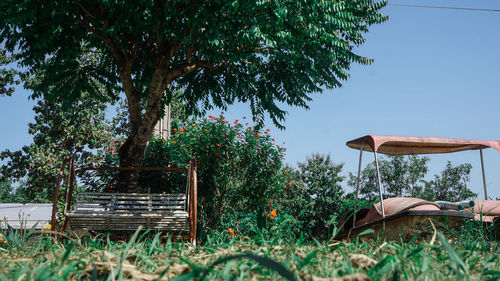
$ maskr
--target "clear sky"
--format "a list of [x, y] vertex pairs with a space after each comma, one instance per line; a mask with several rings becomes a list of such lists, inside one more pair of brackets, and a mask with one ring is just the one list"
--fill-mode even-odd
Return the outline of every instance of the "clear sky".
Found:
[[[292, 164], [305, 159], [306, 155], [313, 153], [330, 153], [335, 161], [345, 163], [345, 171], [356, 172], [359, 153], [345, 146], [346, 141], [368, 134], [419, 136], [431, 136], [487, 140], [500, 139], [500, 12], [490, 12], [455, 10], [415, 8], [388, 6], [382, 11], [391, 18], [381, 25], [373, 26], [366, 36], [367, 42], [358, 49], [358, 53], [375, 59], [375, 63], [368, 66], [352, 65], [351, 77], [341, 88], [314, 95], [309, 109], [287, 108], [286, 130], [281, 131], [273, 127], [270, 121], [266, 122], [276, 139], [286, 143], [287, 150], [286, 161]], [[27, 123], [33, 119], [32, 102], [27, 100], [27, 93], [19, 89], [12, 97], [0, 97], [0, 126], [3, 132], [0, 142], [0, 149], [17, 149], [31, 140], [27, 132]], [[474, 151], [431, 156], [429, 179], [444, 168], [448, 159], [455, 165], [469, 161], [473, 165], [470, 188], [483, 198], [479, 152]], [[500, 0], [394, 0], [389, 3], [500, 9]], [[484, 153], [488, 190], [491, 197], [500, 197], [500, 153], [488, 148]], [[228, 119], [239, 119], [243, 116], [250, 116], [247, 105], [237, 104], [229, 108], [225, 114]], [[374, 160], [372, 154], [364, 154], [364, 163]]]

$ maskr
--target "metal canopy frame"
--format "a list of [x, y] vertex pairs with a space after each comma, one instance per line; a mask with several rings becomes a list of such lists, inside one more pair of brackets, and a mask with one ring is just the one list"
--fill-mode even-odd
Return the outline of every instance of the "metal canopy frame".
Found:
[[[492, 147], [500, 151], [499, 148], [500, 141], [481, 141], [459, 140], [455, 139], [433, 138], [405, 137], [384, 136], [373, 136], [369, 135], [364, 137], [347, 142], [348, 146], [354, 149], [360, 149], [356, 187], [356, 190], [353, 221], [356, 222], [356, 214], [358, 203], [362, 161], [362, 155], [364, 150], [373, 151], [375, 160], [377, 180], [377, 184], [379, 189], [379, 194], [381, 205], [381, 209], [382, 217], [385, 218], [385, 211], [383, 201], [384, 200], [383, 195], [377, 150], [383, 146], [383, 141], [376, 146], [375, 141], [376, 137], [391, 139], [392, 146], [400, 138], [405, 141], [404, 145], [411, 148], [411, 143], [407, 140], [411, 140], [416, 144], [422, 144], [417, 140], [422, 140], [422, 142], [429, 144], [433, 144], [433, 140], [436, 143], [441, 143], [437, 141], [447, 142], [451, 140], [450, 144], [456, 144], [461, 142], [465, 143], [469, 146], [454, 151], [436, 152], [435, 151], [427, 153], [421, 151], [417, 152], [413, 151], [406, 155], [419, 154], [446, 153], [467, 150], [479, 150], [480, 156], [482, 175], [485, 200], [488, 200], [486, 179], [484, 166], [483, 153], [484, 148]], [[382, 154], [395, 155], [405, 155], [404, 151], [398, 150], [397, 153], [384, 153]]]

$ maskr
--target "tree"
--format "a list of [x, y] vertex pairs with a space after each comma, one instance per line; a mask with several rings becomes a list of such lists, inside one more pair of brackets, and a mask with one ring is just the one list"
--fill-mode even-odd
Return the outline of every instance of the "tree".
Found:
[[[421, 157], [414, 155], [406, 157], [402, 156], [389, 156], [386, 158], [380, 158], [379, 163], [380, 176], [384, 195], [389, 197], [408, 196], [413, 197], [418, 196], [423, 188], [420, 184], [428, 171], [427, 163], [430, 159], [427, 157]], [[377, 200], [379, 197], [379, 189], [377, 184], [377, 180], [375, 163], [373, 161], [363, 169], [361, 174], [360, 191], [361, 197], [369, 201]], [[357, 180], [356, 176], [350, 172], [348, 185], [356, 189]]]
[[298, 168], [295, 172], [289, 167], [285, 169], [290, 179], [290, 183], [286, 186], [286, 191], [282, 193], [283, 199], [280, 203], [283, 209], [289, 214], [295, 217], [302, 225], [304, 231], [317, 238], [326, 238], [328, 228], [338, 215], [342, 204], [344, 192], [340, 184], [344, 179], [340, 174], [344, 164], [335, 164], [332, 160], [330, 155], [313, 154], [307, 157], [304, 162], [297, 162]]
[[[31, 72], [42, 69], [47, 73], [33, 96], [38, 96], [49, 88], [54, 95], [70, 100], [80, 97], [79, 93], [67, 93], [68, 87], [76, 87], [91, 95], [98, 91], [94, 81], [98, 81], [110, 89], [120, 83], [127, 100], [130, 129], [126, 142], [119, 148], [120, 166], [140, 166], [155, 124], [159, 119], [165, 104], [169, 103], [173, 90], [183, 88], [183, 102], [193, 111], [200, 105], [204, 109], [215, 106], [223, 108], [236, 101], [248, 102], [254, 115], [260, 118], [267, 112], [276, 124], [283, 120], [286, 112], [279, 108], [278, 104], [306, 107], [312, 93], [341, 86], [340, 80], [347, 79], [351, 63], [370, 64], [372, 60], [354, 53], [353, 48], [365, 42], [363, 35], [371, 25], [387, 20], [379, 11], [386, 3], [370, 0], [306, 1], [202, 1], [190, 0], [129, 2], [68, 0], [40, 1], [18, 1], [9, 0], [0, 2], [0, 38], [9, 52], [17, 51], [19, 62]], [[126, 172], [121, 174], [120, 189], [124, 191], [136, 191], [139, 173]], [[77, 62], [83, 53], [99, 53], [99, 61], [82, 65]]]
[[20, 84], [20, 72], [10, 65], [15, 61], [14, 57], [12, 55], [8, 55], [6, 50], [0, 46], [0, 95], [6, 95], [10, 96], [14, 91], [14, 85]]
[[[377, 183], [377, 179], [375, 162], [370, 163], [361, 171], [359, 187], [359, 196], [365, 200], [370, 201], [376, 201], [379, 197], [379, 189]], [[357, 176], [350, 172], [349, 173], [349, 179], [347, 183], [349, 186], [355, 190], [357, 185]]]
[[473, 192], [468, 188], [467, 184], [470, 180], [470, 173], [472, 166], [470, 163], [461, 164], [455, 167], [452, 164], [449, 160], [445, 168], [441, 173], [441, 175], [435, 175], [433, 180], [426, 182], [424, 190], [422, 194], [422, 198], [430, 201], [441, 200], [455, 202], [470, 199], [477, 197], [477, 194]]
[[0, 160], [10, 159], [7, 163], [0, 167], [2, 174], [9, 178], [18, 180], [27, 177], [23, 183], [24, 192], [27, 200], [36, 201], [51, 201], [59, 171], [65, 156], [71, 156], [75, 162], [75, 166], [87, 165], [97, 160], [92, 151], [110, 145], [110, 129], [105, 123], [105, 103], [95, 103], [84, 94], [82, 100], [66, 105], [64, 111], [62, 102], [40, 98], [33, 109], [36, 115], [34, 122], [29, 124], [29, 134], [33, 136], [33, 143], [25, 146], [20, 150], [16, 151], [5, 150], [0, 153]]

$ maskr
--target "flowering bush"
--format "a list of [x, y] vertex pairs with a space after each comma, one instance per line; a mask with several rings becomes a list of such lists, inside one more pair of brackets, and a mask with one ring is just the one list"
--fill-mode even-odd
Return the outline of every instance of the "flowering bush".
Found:
[[[221, 224], [221, 217], [226, 214], [246, 214], [254, 218], [256, 225], [262, 228], [277, 215], [269, 216], [269, 200], [275, 195], [282, 185], [280, 172], [285, 149], [275, 144], [275, 140], [270, 135], [270, 130], [259, 124], [251, 126], [245, 118], [230, 122], [222, 116], [184, 122], [173, 121], [172, 126], [171, 137], [167, 139], [153, 137], [148, 146], [143, 163], [143, 167], [186, 167], [191, 159], [196, 159], [198, 164], [198, 193], [199, 229], [203, 231], [216, 230], [226, 230], [236, 226]], [[139, 192], [159, 193], [164, 192], [185, 192], [186, 174], [178, 172], [160, 172], [142, 171], [139, 185]], [[103, 172], [97, 172], [98, 176], [86, 182], [98, 190], [113, 191], [116, 181], [116, 173], [106, 177]], [[118, 161], [117, 150], [122, 141], [117, 139], [115, 147], [111, 147], [101, 152], [102, 166], [117, 166]]]

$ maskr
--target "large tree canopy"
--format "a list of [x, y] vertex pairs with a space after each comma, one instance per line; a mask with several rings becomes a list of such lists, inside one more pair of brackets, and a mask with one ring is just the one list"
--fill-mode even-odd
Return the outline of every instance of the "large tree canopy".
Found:
[[[234, 102], [248, 102], [254, 115], [260, 117], [267, 113], [278, 126], [286, 114], [278, 105], [285, 104], [307, 108], [311, 93], [340, 86], [342, 80], [346, 79], [351, 63], [369, 64], [372, 60], [354, 53], [353, 49], [364, 42], [363, 35], [370, 25], [383, 22], [386, 18], [379, 11], [386, 3], [369, 0], [306, 0], [214, 1], [192, 0], [150, 1], [85, 1], [81, 0], [25, 1], [4, 0], [0, 4], [0, 39], [8, 51], [18, 53], [16, 57], [29, 72], [44, 71], [44, 79], [33, 95], [38, 96], [46, 92], [70, 100], [75, 98], [75, 88], [82, 92], [99, 93], [99, 88], [104, 84], [112, 94], [119, 81], [126, 96], [131, 132], [126, 142], [120, 149], [121, 166], [139, 166], [156, 121], [161, 117], [163, 104], [168, 103], [173, 89], [183, 88], [183, 102], [193, 110], [197, 108], [225, 107]], [[81, 64], [82, 52], [99, 54], [99, 60]], [[134, 183], [133, 175], [124, 179]]]

